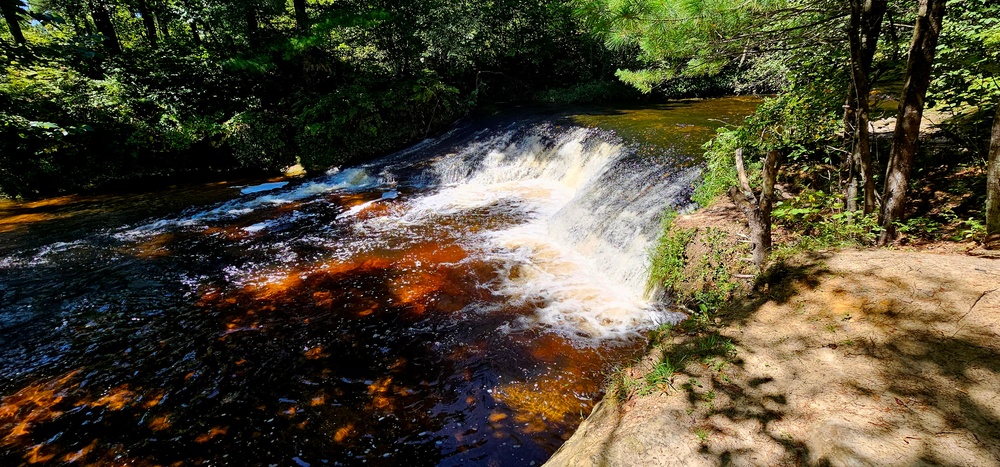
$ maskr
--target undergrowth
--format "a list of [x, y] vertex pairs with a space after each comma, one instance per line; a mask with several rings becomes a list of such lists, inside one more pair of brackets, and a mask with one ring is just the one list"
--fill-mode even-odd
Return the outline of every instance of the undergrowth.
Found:
[[[652, 332], [651, 347], [659, 350], [656, 359], [641, 376], [633, 376], [633, 369], [643, 364], [640, 360], [627, 367], [619, 368], [608, 377], [607, 392], [615, 402], [621, 405], [631, 397], [639, 397], [679, 389], [674, 384], [675, 377], [689, 364], [698, 364], [708, 368], [724, 380], [728, 379], [725, 373], [729, 363], [736, 356], [736, 348], [732, 340], [721, 335], [713, 328], [708, 320], [700, 319], [689, 319], [676, 326], [665, 325]], [[685, 383], [680, 387], [687, 389], [690, 383]]]
[[[700, 182], [695, 188], [691, 199], [700, 206], [705, 207], [709, 205], [716, 199], [727, 192], [729, 188], [738, 184], [738, 179], [734, 156], [736, 149], [742, 147], [742, 140], [738, 132], [728, 129], [720, 129], [717, 136], [703, 146], [705, 163]], [[754, 175], [759, 173], [760, 162], [751, 162], [747, 168], [748, 174]]]
[[721, 229], [709, 227], [705, 230], [704, 241], [709, 247], [707, 252], [699, 257], [693, 269], [697, 287], [683, 293], [679, 298], [696, 307], [696, 318], [706, 318], [718, 310], [732, 297], [741, 284], [734, 275], [750, 264], [741, 258], [749, 252], [747, 244], [728, 240], [731, 234]]
[[820, 190], [804, 189], [795, 196], [776, 202], [772, 215], [772, 220], [775, 225], [781, 227], [786, 234], [786, 241], [775, 244], [775, 258], [786, 258], [805, 251], [851, 247], [862, 248], [874, 245], [880, 231], [876, 214], [864, 214], [860, 212], [844, 212], [842, 198]]
[[674, 289], [676, 285], [684, 279], [684, 270], [685, 264], [684, 253], [689, 242], [694, 238], [695, 229], [678, 229], [673, 225], [679, 213], [669, 208], [661, 220], [661, 234], [654, 249], [651, 253], [650, 262], [650, 273], [646, 288], [647, 293], [658, 287], [662, 287], [669, 291]]

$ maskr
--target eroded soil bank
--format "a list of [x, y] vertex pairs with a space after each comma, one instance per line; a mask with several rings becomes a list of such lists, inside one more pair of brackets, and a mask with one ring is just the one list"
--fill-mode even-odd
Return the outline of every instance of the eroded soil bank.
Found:
[[743, 301], [740, 309], [725, 311], [719, 333], [735, 343], [735, 355], [725, 366], [688, 362], [666, 386], [647, 396], [633, 396], [622, 402], [607, 397], [547, 464], [552, 466], [703, 465], [923, 465], [998, 465], [1000, 454], [1000, 260], [952, 253], [938, 254], [911, 251], [869, 250], [817, 254], [789, 263], [774, 274], [767, 289]]

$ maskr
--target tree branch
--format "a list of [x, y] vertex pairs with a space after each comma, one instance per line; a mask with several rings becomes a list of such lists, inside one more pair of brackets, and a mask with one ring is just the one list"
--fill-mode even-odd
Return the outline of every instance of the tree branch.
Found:
[[735, 163], [740, 186], [748, 198], [753, 198], [752, 189], [750, 186], [748, 177], [746, 173], [744, 160], [743, 157], [743, 148], [738, 148], [735, 152]]

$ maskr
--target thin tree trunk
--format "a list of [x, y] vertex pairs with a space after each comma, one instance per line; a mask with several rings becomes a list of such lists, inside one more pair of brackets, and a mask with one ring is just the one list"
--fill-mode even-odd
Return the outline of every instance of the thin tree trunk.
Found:
[[871, 146], [869, 119], [870, 109], [869, 99], [871, 70], [883, 21], [887, 8], [887, 0], [851, 0], [851, 10], [849, 30], [849, 37], [852, 79], [849, 88], [849, 94], [845, 111], [845, 124], [853, 137], [852, 151], [848, 163], [848, 179], [845, 197], [848, 202], [844, 204], [848, 211], [857, 211], [856, 202], [859, 176], [861, 177], [864, 195], [864, 213], [868, 214], [874, 211], [876, 201], [871, 156]]
[[259, 28], [256, 10], [251, 6], [248, 5], [245, 13], [246, 33], [248, 42], [251, 46], [255, 46], [258, 44]]
[[19, 23], [18, 8], [16, 5], [15, 0], [0, 0], [0, 9], [6, 22], [16, 45], [20, 46], [26, 44], [26, 41]]
[[863, 179], [864, 197], [864, 213], [869, 214], [875, 211], [876, 205], [874, 174], [871, 151], [870, 122], [869, 123], [870, 108], [868, 97], [870, 96], [871, 86], [872, 67], [885, 15], [888, 8], [888, 0], [865, 0], [862, 9], [862, 33], [861, 61], [866, 79], [866, 89], [863, 95], [865, 99], [864, 107], [859, 112], [858, 129], [862, 132], [859, 136], [859, 140], [864, 142], [863, 150], [858, 152], [857, 162]]
[[169, 41], [170, 37], [170, 28], [169, 28], [171, 17], [171, 13], [160, 0], [151, 0], [151, 7], [158, 31], [162, 38]]
[[854, 83], [854, 78], [848, 82], [848, 92], [845, 100], [843, 121], [844, 127], [844, 143], [849, 152], [843, 156], [840, 165], [840, 182], [842, 186], [844, 197], [844, 210], [850, 212], [855, 212], [857, 208], [857, 173], [855, 168], [853, 155], [857, 144], [855, 127], [857, 123], [857, 94]]
[[945, 11], [946, 0], [921, 0], [909, 54], [902, 96], [899, 106], [888, 165], [880, 219], [882, 230], [878, 243], [882, 246], [896, 239], [895, 222], [899, 220], [904, 212], [913, 159], [915, 154], [926, 93], [930, 83], [933, 61]]
[[191, 22], [189, 25], [192, 39], [195, 45], [199, 47], [203, 45], [201, 36], [194, 22]]
[[138, 8], [145, 31], [146, 38], [152, 48], [157, 48], [158, 46], [157, 28], [154, 14], [149, 7], [146, 0], [137, 0], [136, 6]]
[[1000, 108], [999, 106], [993, 124], [987, 168], [987, 191], [986, 228], [987, 234], [985, 245], [986, 249], [1000, 249]]
[[772, 249], [771, 234], [771, 215], [773, 203], [774, 188], [779, 167], [780, 152], [774, 151], [769, 152], [765, 157], [762, 169], [762, 187], [759, 195], [755, 196], [749, 184], [745, 169], [741, 148], [736, 150], [735, 159], [741, 187], [731, 187], [728, 193], [731, 199], [744, 214], [747, 218], [753, 250], [753, 260], [759, 271], [763, 267]]
[[98, 0], [90, 0], [89, 4], [94, 24], [100, 34], [106, 37], [105, 42], [110, 52], [114, 54], [118, 54], [122, 51], [120, 42], [109, 13], [104, 5]]
[[170, 40], [169, 20], [164, 20], [160, 14], [154, 14], [157, 22], [159, 32], [165, 40]]
[[232, 46], [233, 44], [231, 35], [226, 35], [221, 38], [216, 34], [214, 29], [210, 23], [203, 21], [199, 19], [194, 21], [192, 24], [197, 25], [200, 32], [203, 43], [207, 43], [219, 48], [227, 46]]
[[293, 0], [293, 4], [294, 8], [297, 27], [302, 30], [305, 30], [309, 28], [309, 19], [306, 10], [306, 0]]

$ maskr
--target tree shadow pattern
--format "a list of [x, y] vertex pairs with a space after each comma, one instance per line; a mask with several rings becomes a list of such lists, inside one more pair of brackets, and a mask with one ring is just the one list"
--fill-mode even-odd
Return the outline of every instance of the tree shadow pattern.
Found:
[[552, 465], [628, 465], [638, 463], [661, 465], [994, 465], [1000, 462], [1000, 340], [1000, 266], [991, 260], [926, 254], [879, 251], [817, 254], [774, 267], [758, 281], [755, 294], [730, 304], [720, 315], [723, 324], [690, 330], [679, 327], [661, 352], [652, 352], [640, 366], [643, 371], [667, 360], [679, 368], [653, 395], [632, 397], [614, 409], [599, 406], [594, 419], [583, 425], [583, 441], [572, 440], [552, 460]]

